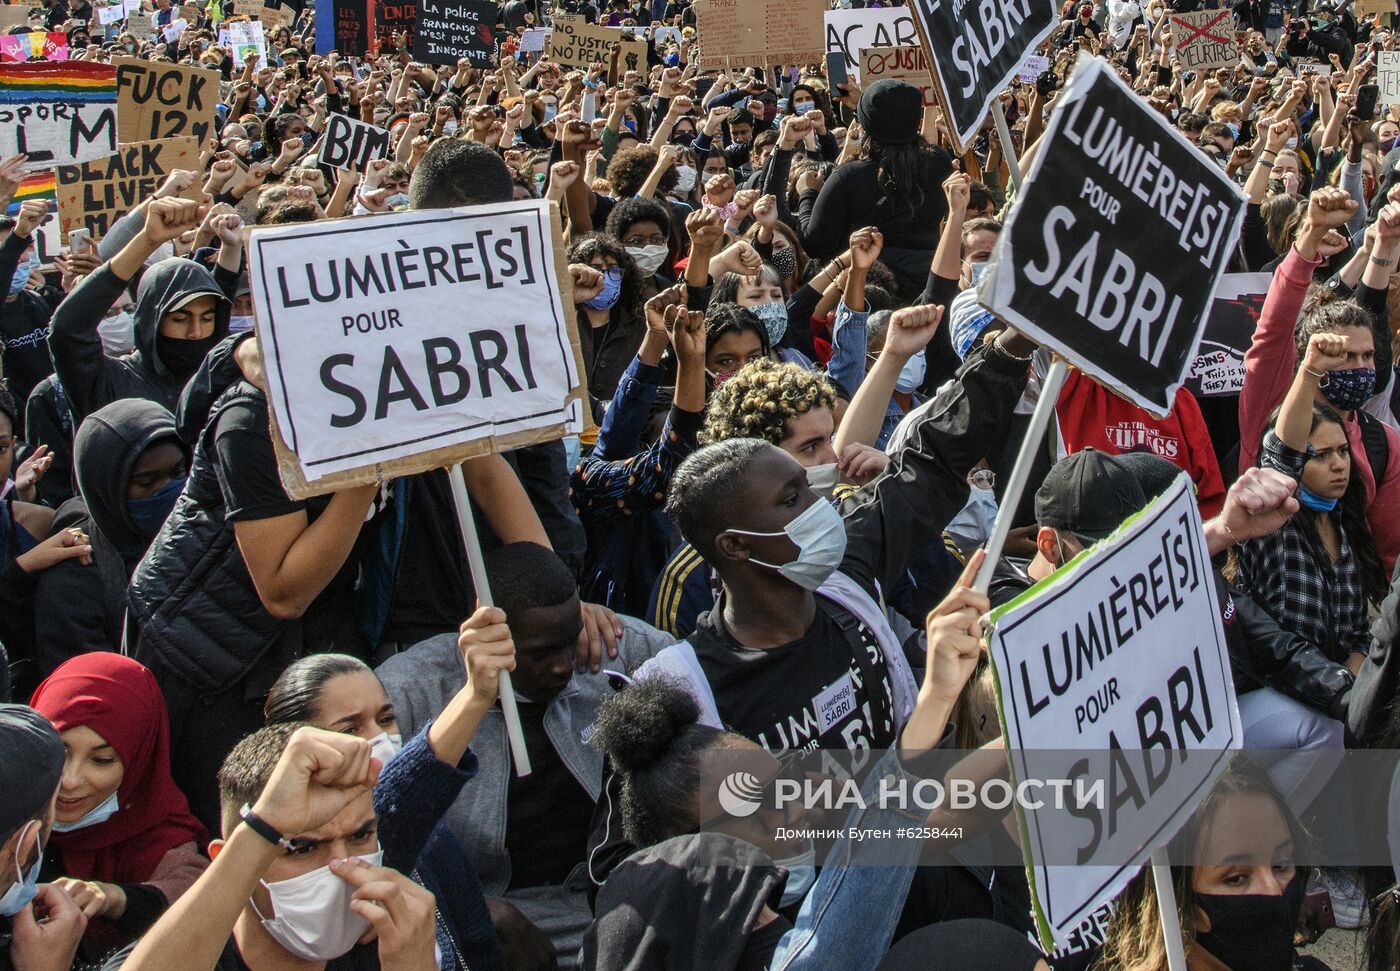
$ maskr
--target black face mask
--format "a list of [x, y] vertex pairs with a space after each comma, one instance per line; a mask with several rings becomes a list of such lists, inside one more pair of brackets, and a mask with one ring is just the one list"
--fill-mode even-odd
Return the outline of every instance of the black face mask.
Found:
[[179, 378], [186, 378], [194, 373], [202, 363], [210, 350], [221, 341], [216, 333], [201, 339], [187, 339], [173, 338], [158, 334], [156, 340], [156, 351], [161, 362], [170, 373]]
[[1210, 920], [1211, 931], [1195, 936], [1199, 945], [1234, 971], [1291, 971], [1294, 957], [1293, 939], [1305, 893], [1305, 881], [1298, 871], [1281, 896], [1258, 895], [1198, 894], [1195, 900]]

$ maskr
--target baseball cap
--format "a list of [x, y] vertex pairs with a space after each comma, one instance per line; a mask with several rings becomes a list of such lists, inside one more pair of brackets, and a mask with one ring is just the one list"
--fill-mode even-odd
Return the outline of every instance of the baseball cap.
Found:
[[1148, 504], [1134, 471], [1113, 456], [1090, 448], [1067, 456], [1054, 465], [1035, 494], [1035, 512], [1038, 525], [1067, 531], [1086, 539], [1096, 541], [1106, 538], [1127, 518]]

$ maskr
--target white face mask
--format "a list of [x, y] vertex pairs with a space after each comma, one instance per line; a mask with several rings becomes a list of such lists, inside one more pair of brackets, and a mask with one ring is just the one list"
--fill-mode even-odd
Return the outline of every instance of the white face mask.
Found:
[[668, 247], [657, 244], [640, 247], [626, 247], [627, 252], [631, 255], [641, 272], [648, 276], [655, 274], [661, 266], [669, 252]]
[[104, 822], [116, 813], [120, 808], [117, 792], [114, 791], [108, 798], [77, 821], [66, 823], [55, 820], [52, 826], [53, 831], [64, 833], [82, 829]]
[[254, 316], [231, 316], [229, 320], [229, 334], [241, 333], [252, 330], [254, 325]]
[[445, 136], [449, 136], [455, 133], [458, 129], [458, 122], [455, 120], [448, 120], [443, 123], [442, 134]]
[[911, 394], [922, 385], [926, 372], [926, 361], [925, 352], [921, 351], [906, 361], [896, 382], [896, 391], [900, 393]]
[[[308, 961], [330, 961], [347, 953], [370, 927], [368, 921], [351, 911], [349, 905], [355, 887], [337, 876], [326, 866], [287, 880], [263, 884], [270, 893], [274, 916], [268, 919], [254, 908], [268, 934], [289, 953]], [[382, 850], [358, 858], [373, 866], [379, 866], [383, 855]]]
[[830, 497], [840, 480], [840, 474], [836, 463], [828, 463], [820, 465], [808, 467], [806, 471], [807, 479], [810, 488], [824, 497]]
[[117, 357], [127, 354], [134, 349], [134, 318], [131, 310], [124, 310], [103, 318], [99, 323], [97, 330], [106, 356]]
[[788, 876], [781, 898], [780, 907], [785, 908], [798, 904], [804, 899], [815, 883], [817, 876], [815, 866], [815, 851], [809, 842], [806, 850], [794, 857], [773, 861], [788, 870]]
[[378, 758], [384, 766], [402, 750], [402, 735], [398, 733], [382, 733], [370, 740], [372, 756]]
[[694, 166], [676, 165], [675, 169], [678, 175], [677, 191], [683, 194], [688, 194], [695, 186], [697, 179], [697, 171]]
[[727, 531], [737, 534], [759, 537], [773, 537], [785, 535], [798, 547], [798, 557], [785, 564], [773, 564], [750, 557], [749, 563], [775, 570], [792, 582], [813, 592], [821, 587], [842, 562], [846, 550], [847, 536], [841, 516], [829, 502], [820, 498], [788, 524], [782, 532], [755, 532], [733, 529]]
[[19, 856], [19, 849], [29, 825], [38, 825], [38, 821], [31, 821], [21, 832], [20, 838], [16, 841], [14, 862], [16, 879], [0, 899], [0, 916], [9, 917], [15, 916], [37, 896], [37, 881], [43, 858], [43, 847], [39, 847], [35, 860], [27, 873], [21, 871]]

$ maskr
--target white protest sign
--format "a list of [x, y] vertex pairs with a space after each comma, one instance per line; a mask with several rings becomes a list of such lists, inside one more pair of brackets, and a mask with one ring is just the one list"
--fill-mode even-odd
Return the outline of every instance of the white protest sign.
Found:
[[100, 7], [98, 11], [99, 23], [104, 26], [109, 26], [120, 22], [125, 17], [124, 8], [120, 5]]
[[1184, 69], [1202, 71], [1222, 67], [1232, 67], [1240, 62], [1240, 53], [1234, 34], [1234, 19], [1231, 9], [1218, 10], [1206, 10], [1171, 14], [1172, 26], [1178, 56]]
[[999, 238], [993, 265], [979, 285], [979, 300], [985, 307], [1107, 386], [1160, 417], [1168, 413], [1193, 361], [1215, 284], [1238, 237], [1246, 202], [1238, 186], [1123, 82], [1105, 60], [1081, 54], [1068, 86], [1063, 89], [1027, 180]]
[[319, 156], [320, 163], [336, 169], [354, 169], [359, 172], [364, 172], [369, 160], [386, 158], [390, 150], [391, 135], [389, 131], [376, 125], [358, 121], [339, 113], [332, 113], [328, 118]]
[[1384, 50], [1376, 52], [1377, 62], [1377, 83], [1380, 89], [1379, 96], [1380, 103], [1387, 104], [1400, 102], [1400, 51], [1393, 51]]
[[1232, 396], [1241, 393], [1245, 378], [1245, 354], [1249, 349], [1272, 279], [1271, 273], [1230, 273], [1222, 276], [1216, 289], [1196, 356], [1192, 364], [1186, 387], [1196, 397]]
[[522, 53], [543, 53], [550, 31], [545, 28], [528, 29], [521, 37], [520, 49]]
[[1156, 848], [1166, 846], [1243, 743], [1219, 596], [1190, 480], [1182, 474], [1170, 490], [1104, 540], [989, 616], [995, 626], [990, 646], [1008, 755], [1015, 780], [1069, 780], [1092, 796], [1085, 805], [1075, 788], [1058, 808], [1047, 798], [1039, 809], [1017, 808], [1041, 941], [1061, 945], [1084, 919], [1117, 895]]
[[250, 53], [256, 53], [259, 59], [258, 64], [267, 63], [267, 52], [263, 24], [258, 21], [238, 21], [228, 23], [221, 33], [227, 35], [226, 45], [232, 48], [233, 60], [234, 64], [243, 64]]
[[437, 467], [475, 455], [560, 436], [585, 392], [574, 317], [558, 236], [558, 208], [543, 200], [446, 210], [416, 211], [252, 230], [248, 253], [258, 335], [265, 361], [283, 481], [293, 495], [310, 495], [336, 487], [335, 475], [355, 473], [374, 478]]
[[913, 18], [907, 7], [842, 10], [829, 10], [824, 13], [825, 49], [827, 53], [842, 51], [845, 55], [848, 71], [859, 80], [860, 65], [859, 60], [860, 51], [868, 48], [918, 46], [920, 41]]
[[30, 62], [0, 65], [0, 155], [27, 154], [26, 170], [46, 169], [98, 159], [115, 153], [117, 145], [117, 97], [115, 68], [108, 64], [82, 61]]
[[1050, 68], [1050, 62], [1048, 56], [1037, 54], [1028, 54], [1022, 63], [1018, 73], [1019, 80], [1028, 84], [1033, 84], [1038, 80], [1039, 76]]

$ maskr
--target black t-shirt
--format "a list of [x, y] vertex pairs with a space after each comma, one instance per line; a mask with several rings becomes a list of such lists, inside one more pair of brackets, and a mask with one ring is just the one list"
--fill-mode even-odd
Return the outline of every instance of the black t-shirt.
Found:
[[712, 690], [722, 719], [728, 727], [774, 752], [818, 749], [875, 749], [891, 747], [895, 740], [891, 677], [874, 634], [831, 602], [818, 597], [816, 617], [811, 628], [800, 639], [775, 648], [757, 651], [742, 646], [727, 630], [722, 621], [723, 597], [709, 613], [700, 616], [692, 643]]
[[518, 709], [533, 772], [521, 778], [512, 773], [508, 791], [506, 845], [511, 865], [510, 889], [562, 884], [576, 865], [584, 861], [595, 802], [560, 758], [545, 730], [544, 717], [548, 706], [520, 699]]

